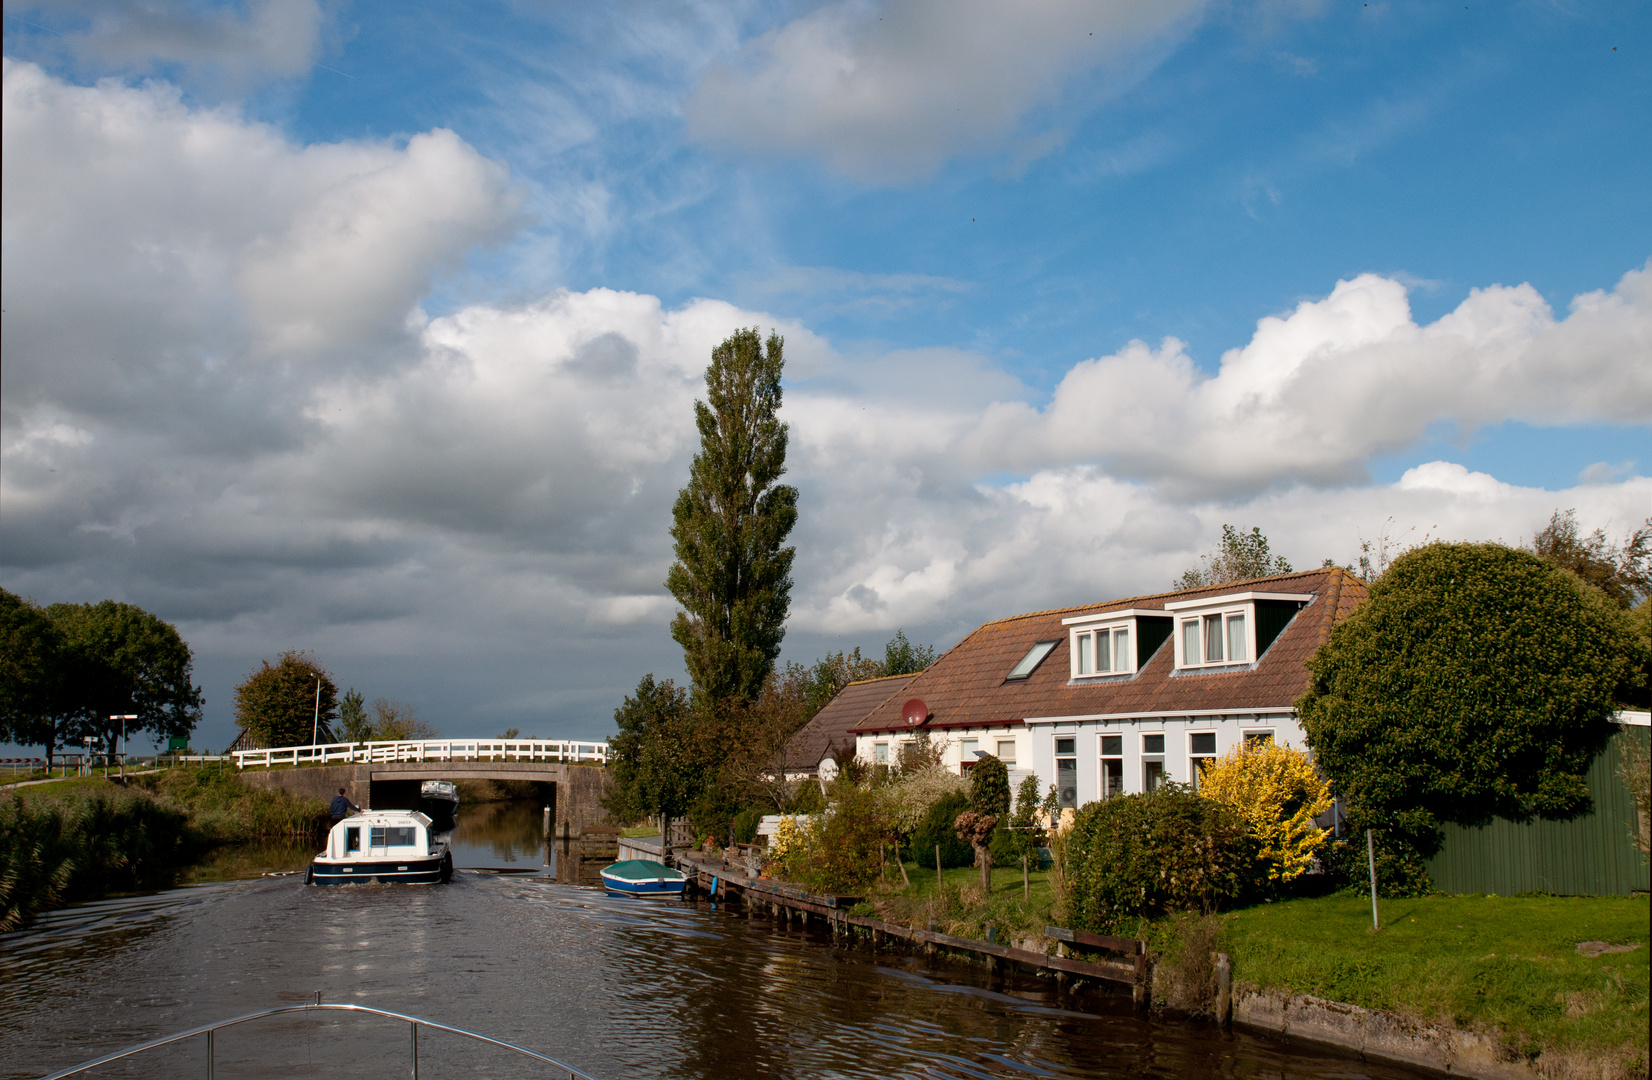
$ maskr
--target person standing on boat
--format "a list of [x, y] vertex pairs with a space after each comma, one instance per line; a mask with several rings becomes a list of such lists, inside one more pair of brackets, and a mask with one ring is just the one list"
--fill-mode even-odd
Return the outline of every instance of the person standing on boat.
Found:
[[340, 787], [337, 795], [331, 800], [330, 813], [333, 823], [341, 821], [352, 812], [360, 813], [360, 808], [348, 799], [345, 788]]

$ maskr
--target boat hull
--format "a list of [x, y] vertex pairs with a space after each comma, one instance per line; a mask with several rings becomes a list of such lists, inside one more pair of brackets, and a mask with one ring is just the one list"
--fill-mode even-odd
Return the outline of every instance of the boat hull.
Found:
[[359, 860], [348, 862], [334, 862], [312, 861], [308, 875], [309, 883], [319, 885], [341, 885], [371, 883], [432, 884], [449, 882], [452, 876], [451, 856], [445, 853], [441, 856], [400, 860]]
[[614, 892], [630, 895], [653, 896], [681, 896], [687, 883], [685, 878], [667, 878], [634, 880], [611, 877], [604, 871], [602, 878], [605, 888]]
[[444, 832], [453, 828], [456, 822], [458, 800], [439, 796], [423, 795], [420, 802], [420, 810], [432, 820], [432, 828], [439, 832]]

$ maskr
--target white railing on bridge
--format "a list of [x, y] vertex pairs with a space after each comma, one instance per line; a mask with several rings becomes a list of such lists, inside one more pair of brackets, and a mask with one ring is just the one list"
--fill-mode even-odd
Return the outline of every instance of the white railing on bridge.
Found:
[[608, 763], [608, 745], [604, 742], [568, 740], [478, 739], [437, 739], [431, 740], [377, 741], [234, 751], [233, 755], [239, 768], [310, 764], [326, 764], [470, 761]]

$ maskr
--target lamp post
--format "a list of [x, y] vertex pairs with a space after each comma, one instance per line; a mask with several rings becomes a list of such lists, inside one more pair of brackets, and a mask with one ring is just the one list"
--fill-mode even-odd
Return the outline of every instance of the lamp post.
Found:
[[83, 738], [86, 745], [86, 749], [84, 763], [84, 775], [89, 776], [93, 775], [93, 768], [91, 760], [92, 746], [94, 740], [94, 736], [88, 735]]
[[126, 721], [138, 719], [137, 714], [118, 714], [109, 716], [110, 721], [121, 720], [121, 746], [120, 750], [121, 764], [121, 776], [124, 780], [125, 773], [124, 769], [125, 763], [126, 737]]
[[317, 684], [312, 734], [312, 760], [314, 757], [314, 752], [313, 748], [317, 745], [319, 725], [319, 704], [322, 686], [322, 677], [318, 672], [317, 679]]

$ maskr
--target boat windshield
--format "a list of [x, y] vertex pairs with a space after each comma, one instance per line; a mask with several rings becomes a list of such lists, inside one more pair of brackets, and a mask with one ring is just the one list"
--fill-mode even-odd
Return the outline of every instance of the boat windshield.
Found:
[[411, 825], [401, 827], [373, 827], [371, 831], [371, 847], [400, 846], [415, 846], [417, 829]]

